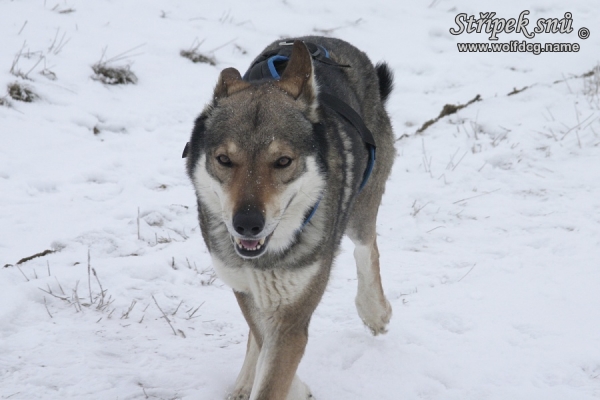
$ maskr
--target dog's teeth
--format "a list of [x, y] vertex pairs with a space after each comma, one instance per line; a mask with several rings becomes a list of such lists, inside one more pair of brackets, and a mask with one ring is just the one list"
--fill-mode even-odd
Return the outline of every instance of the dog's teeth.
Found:
[[266, 238], [259, 239], [256, 243], [254, 247], [247, 247], [244, 243], [244, 239], [240, 239], [236, 237], [233, 237], [238, 249], [246, 251], [257, 251], [264, 247], [265, 241], [266, 243]]

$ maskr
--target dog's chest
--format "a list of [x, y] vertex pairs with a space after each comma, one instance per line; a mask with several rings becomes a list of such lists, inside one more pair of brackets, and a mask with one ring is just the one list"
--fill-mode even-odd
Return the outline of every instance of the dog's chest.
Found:
[[307, 266], [291, 270], [282, 268], [275, 268], [267, 270], [261, 270], [246, 266], [239, 268], [230, 268], [218, 259], [213, 257], [213, 264], [219, 278], [236, 291], [252, 295], [257, 306], [263, 311], [274, 310], [281, 306], [287, 306], [298, 300], [306, 291], [315, 278], [319, 270], [319, 262]]

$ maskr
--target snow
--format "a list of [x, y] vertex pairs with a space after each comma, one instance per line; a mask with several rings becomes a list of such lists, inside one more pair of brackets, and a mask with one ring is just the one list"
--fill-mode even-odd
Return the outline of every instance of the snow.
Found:
[[[4, 98], [11, 104], [0, 109], [0, 397], [14, 399], [223, 399], [232, 387], [245, 353], [247, 328], [232, 293], [214, 274], [197, 225], [194, 194], [180, 156], [196, 116], [210, 97], [220, 69], [232, 66], [243, 72], [256, 54], [275, 38], [325, 32], [349, 41], [368, 53], [373, 61], [386, 59], [396, 74], [396, 86], [388, 105], [397, 138], [398, 157], [379, 214], [378, 230], [384, 288], [395, 310], [387, 335], [372, 338], [353, 309], [356, 283], [351, 242], [345, 241], [326, 293], [312, 320], [309, 343], [298, 372], [318, 399], [600, 399], [600, 100], [589, 91], [594, 77], [581, 77], [600, 62], [599, 10], [594, 1], [508, 1], [488, 7], [475, 2], [438, 0], [422, 3], [291, 0], [250, 2], [224, 0], [215, 4], [159, 0], [38, 2], [6, 1], [0, 5], [0, 98], [7, 84], [20, 81], [39, 95], [32, 104]], [[450, 36], [456, 14], [495, 11], [500, 18], [515, 18], [528, 6], [530, 20], [573, 13], [572, 34], [540, 34], [530, 41], [580, 43], [579, 53], [458, 53], [456, 42], [487, 42], [488, 33]], [[104, 60], [124, 54], [113, 65], [129, 65], [139, 80], [136, 85], [108, 86], [92, 79], [92, 67], [105, 53]], [[479, 94], [483, 99], [441, 119], [420, 134], [414, 134], [423, 123], [438, 116], [444, 104], [464, 104]], [[194, 64], [178, 54], [199, 42], [198, 50], [216, 58], [218, 65]], [[18, 260], [46, 250], [57, 251], [16, 265]], [[522, 34], [502, 34], [499, 41], [524, 40]], [[580, 26], [591, 29], [587, 41], [576, 37]], [[528, 86], [526, 90], [507, 97], [508, 92]]]

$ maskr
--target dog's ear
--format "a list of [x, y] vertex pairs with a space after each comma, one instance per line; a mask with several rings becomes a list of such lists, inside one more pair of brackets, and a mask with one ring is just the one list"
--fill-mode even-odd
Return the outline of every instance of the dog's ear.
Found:
[[295, 40], [293, 46], [291, 56], [280, 80], [275, 84], [296, 99], [300, 99], [304, 101], [314, 110], [317, 104], [317, 100], [318, 90], [314, 76], [312, 57], [306, 45], [301, 40]]
[[247, 88], [251, 86], [248, 82], [242, 80], [242, 78], [238, 70], [234, 68], [225, 68], [221, 73], [217, 84], [214, 91], [214, 98], [217, 100], [221, 98], [227, 97], [237, 92]]

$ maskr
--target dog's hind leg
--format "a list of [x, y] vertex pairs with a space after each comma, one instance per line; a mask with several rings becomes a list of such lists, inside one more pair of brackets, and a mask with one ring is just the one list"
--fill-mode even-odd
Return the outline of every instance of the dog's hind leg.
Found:
[[247, 400], [249, 399], [255, 377], [256, 366], [260, 349], [250, 329], [248, 339], [247, 350], [242, 368], [238, 376], [232, 393], [228, 396], [228, 400]]
[[379, 253], [376, 240], [375, 226], [375, 218], [368, 228], [369, 234], [365, 235], [363, 230], [360, 235], [353, 234], [349, 230], [348, 235], [355, 244], [354, 255], [357, 267], [358, 287], [357, 295], [355, 301], [358, 313], [364, 323], [371, 331], [375, 335], [386, 333], [386, 327], [390, 320], [392, 313], [392, 308], [383, 291], [380, 274]]

